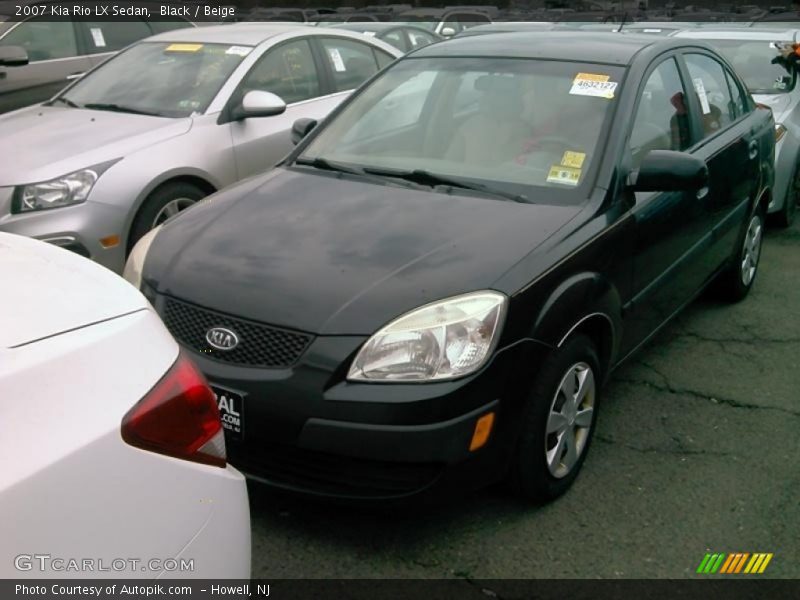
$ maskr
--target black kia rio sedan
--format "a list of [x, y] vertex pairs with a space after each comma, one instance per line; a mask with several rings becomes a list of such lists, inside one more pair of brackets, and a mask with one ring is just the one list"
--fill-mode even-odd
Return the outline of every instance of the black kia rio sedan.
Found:
[[598, 412], [601, 387], [612, 371], [710, 283], [731, 300], [742, 299], [754, 283], [773, 177], [774, 123], [770, 110], [756, 105], [728, 63], [702, 42], [647, 36], [540, 32], [472, 37], [432, 45], [394, 63], [358, 90], [325, 123], [296, 122], [297, 149], [273, 170], [223, 190], [147, 236], [130, 255], [126, 276], [143, 290], [184, 349], [203, 370], [217, 394], [230, 461], [250, 477], [281, 488], [330, 497], [387, 501], [508, 479], [528, 499], [544, 501], [560, 496], [574, 480], [586, 458]]

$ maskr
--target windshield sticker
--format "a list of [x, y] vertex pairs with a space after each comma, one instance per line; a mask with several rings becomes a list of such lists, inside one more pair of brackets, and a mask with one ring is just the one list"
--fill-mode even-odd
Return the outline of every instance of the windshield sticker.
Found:
[[99, 48], [106, 47], [106, 41], [105, 41], [102, 29], [98, 27], [91, 27], [90, 30], [95, 47]]
[[569, 167], [577, 169], [581, 169], [586, 157], [585, 153], [572, 151], [565, 151], [561, 161], [561, 166]]
[[238, 46], [234, 45], [229, 47], [224, 54], [231, 55], [235, 55], [243, 57], [248, 55], [251, 52], [252, 48], [244, 46]]
[[329, 54], [334, 66], [335, 71], [340, 72], [345, 72], [346, 68], [344, 62], [340, 53], [338, 49], [334, 48], [329, 49]]
[[551, 167], [546, 180], [548, 183], [552, 183], [573, 186], [577, 186], [581, 175], [581, 169], [559, 165], [555, 165]]
[[177, 43], [173, 43], [166, 47], [165, 50], [167, 52], [196, 52], [203, 48], [203, 44]]
[[618, 84], [608, 80], [611, 78], [607, 75], [584, 73], [578, 73], [575, 78], [571, 89], [568, 94], [575, 95], [598, 97], [612, 99], [614, 98], [614, 93]]
[[703, 114], [706, 115], [711, 113], [711, 110], [706, 91], [704, 84], [701, 78], [698, 77], [693, 79], [694, 87], [700, 101]]

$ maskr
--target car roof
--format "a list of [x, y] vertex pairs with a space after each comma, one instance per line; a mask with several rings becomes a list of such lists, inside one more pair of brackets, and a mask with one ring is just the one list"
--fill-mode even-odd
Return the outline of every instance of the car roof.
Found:
[[277, 36], [294, 32], [312, 35], [318, 34], [320, 29], [299, 23], [243, 22], [239, 23], [193, 28], [185, 28], [162, 33], [147, 38], [148, 41], [188, 42], [203, 43], [212, 43], [248, 45], [254, 46]]
[[368, 21], [356, 22], [336, 23], [326, 24], [325, 27], [339, 29], [343, 29], [351, 31], [382, 31], [394, 28], [403, 27], [414, 27], [401, 22], [390, 22]]
[[500, 33], [477, 36], [456, 37], [445, 42], [429, 46], [414, 52], [413, 57], [439, 56], [458, 57], [472, 57], [476, 56], [545, 59], [558, 59], [570, 61], [621, 64], [629, 64], [637, 53], [646, 48], [657, 45], [664, 50], [683, 45], [672, 38], [640, 34], [621, 35], [616, 33], [596, 32], [580, 32], [579, 38], [574, 31], [570, 32], [538, 31], [534, 33], [528, 32]]
[[677, 33], [675, 37], [691, 38], [696, 39], [726, 39], [746, 41], [748, 40], [761, 41], [776, 41], [780, 40], [793, 41], [800, 30], [797, 29], [749, 28], [744, 29], [735, 27], [723, 27], [711, 28], [710, 27], [688, 30]]

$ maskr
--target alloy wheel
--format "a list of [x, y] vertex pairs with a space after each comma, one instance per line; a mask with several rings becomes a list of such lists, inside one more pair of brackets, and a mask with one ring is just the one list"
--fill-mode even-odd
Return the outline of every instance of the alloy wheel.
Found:
[[751, 219], [745, 236], [742, 254], [741, 269], [741, 278], [742, 282], [745, 286], [749, 286], [752, 282], [755, 276], [760, 256], [763, 231], [763, 224], [759, 214], [755, 214]]
[[183, 197], [174, 199], [167, 203], [156, 215], [152, 224], [152, 228], [154, 228], [161, 224], [171, 217], [177, 214], [195, 203], [195, 200]]
[[568, 369], [561, 381], [552, 401], [547, 421], [545, 444], [546, 461], [551, 475], [557, 478], [563, 478], [571, 472], [579, 460], [586, 447], [593, 421], [596, 393], [596, 385], [594, 372], [586, 362], [578, 362]]

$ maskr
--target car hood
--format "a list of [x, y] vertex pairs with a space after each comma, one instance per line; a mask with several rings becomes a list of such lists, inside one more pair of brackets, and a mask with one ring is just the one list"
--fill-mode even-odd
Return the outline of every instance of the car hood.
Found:
[[188, 132], [191, 127], [191, 118], [173, 119], [111, 112], [37, 105], [0, 116], [0, 157], [0, 187], [45, 181], [77, 170], [119, 158], [167, 139]]
[[142, 295], [111, 271], [76, 254], [46, 243], [20, 236], [0, 232], [0, 281], [10, 283], [2, 286], [3, 308], [0, 312], [0, 348], [11, 348], [147, 308], [147, 304]]
[[770, 107], [772, 109], [774, 118], [776, 123], [781, 123], [792, 106], [792, 94], [784, 93], [779, 94], [754, 94], [753, 97], [755, 101]]
[[368, 335], [395, 317], [418, 306], [453, 295], [492, 287], [501, 275], [576, 215], [580, 207], [526, 204], [469, 195], [455, 195], [383, 185], [319, 173], [281, 168], [228, 189], [169, 222], [155, 238], [145, 263], [144, 280], [158, 292], [241, 317], [323, 335]]

